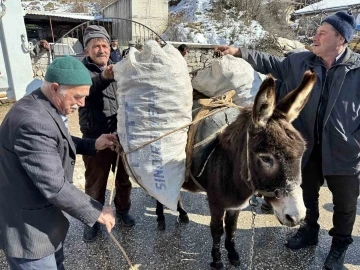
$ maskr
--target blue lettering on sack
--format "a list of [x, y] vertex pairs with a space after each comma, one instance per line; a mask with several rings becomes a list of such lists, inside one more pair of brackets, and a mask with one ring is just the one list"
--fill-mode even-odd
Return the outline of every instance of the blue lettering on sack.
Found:
[[[137, 137], [133, 136], [130, 129], [136, 125], [135, 121], [131, 120], [129, 120], [129, 116], [134, 115], [135, 107], [130, 103], [125, 101], [125, 95], [123, 95], [122, 98], [122, 104], [125, 104], [125, 125], [127, 140], [128, 149], [131, 149], [131, 141], [135, 140], [136, 138]], [[130, 153], [128, 156], [128, 161], [130, 166], [134, 168], [138, 168], [140, 167], [139, 160], [139, 155], [138, 151], [137, 151]]]
[[[151, 159], [152, 170], [154, 182], [156, 189], [161, 190], [166, 190], [167, 188], [165, 183], [165, 179], [163, 166], [163, 162], [161, 154], [161, 140], [157, 140], [150, 145]], [[158, 116], [159, 112], [156, 105], [157, 97], [154, 95], [149, 98], [148, 109], [148, 116], [150, 121], [154, 126], [158, 126], [162, 124], [159, 120]], [[151, 137], [151, 140], [157, 138], [161, 135], [159, 132], [154, 132]]]

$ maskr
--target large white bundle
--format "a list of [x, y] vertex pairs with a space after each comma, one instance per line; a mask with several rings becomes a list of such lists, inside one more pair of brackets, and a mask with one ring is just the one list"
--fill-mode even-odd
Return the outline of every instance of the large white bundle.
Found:
[[[139, 52], [131, 47], [128, 57], [115, 65], [114, 72], [118, 88], [118, 132], [121, 144], [126, 152], [136, 148], [156, 138], [192, 121], [192, 86], [186, 62], [178, 50], [169, 44], [161, 48], [156, 41], [150, 41], [145, 44], [143, 52]], [[176, 210], [181, 188], [185, 174], [185, 161], [186, 157], [185, 150], [187, 139], [187, 129], [183, 129], [127, 155], [127, 160], [137, 180], [148, 192], [152, 196], [171, 209]]]
[[261, 84], [263, 78], [251, 67], [251, 65], [244, 60], [230, 55], [226, 55], [213, 61], [209, 67], [199, 71], [192, 81], [193, 88], [210, 97], [217, 96], [222, 94], [230, 90], [235, 90], [236, 94], [233, 98], [234, 103], [240, 106], [245, 106], [251, 104]]

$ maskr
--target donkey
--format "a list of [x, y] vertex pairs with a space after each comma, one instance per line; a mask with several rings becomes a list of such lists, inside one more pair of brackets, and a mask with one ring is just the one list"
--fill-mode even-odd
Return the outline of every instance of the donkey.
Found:
[[248, 206], [248, 202], [253, 194], [263, 195], [274, 208], [274, 213], [281, 224], [291, 227], [299, 224], [305, 217], [305, 208], [302, 196], [301, 181], [301, 161], [305, 148], [305, 142], [297, 130], [290, 123], [295, 120], [307, 102], [316, 79], [316, 74], [307, 71], [298, 87], [287, 95], [276, 104], [275, 81], [272, 76], [268, 76], [263, 82], [255, 98], [253, 107], [242, 108], [237, 118], [217, 136], [217, 143], [204, 166], [202, 175], [194, 178], [197, 184], [190, 180], [184, 183], [183, 188], [195, 192], [200, 191], [199, 184], [203, 187], [207, 194], [211, 217], [210, 227], [213, 240], [211, 267], [215, 269], [223, 269], [223, 264], [221, 259], [220, 244], [221, 237], [224, 232], [223, 221], [225, 213], [225, 245], [230, 263], [236, 266], [240, 265], [239, 255], [235, 248], [234, 240], [238, 217], [241, 210]]

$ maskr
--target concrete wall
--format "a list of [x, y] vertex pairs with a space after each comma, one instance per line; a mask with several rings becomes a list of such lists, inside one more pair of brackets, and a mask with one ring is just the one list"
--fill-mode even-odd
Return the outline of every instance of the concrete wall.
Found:
[[[145, 25], [154, 31], [158, 34], [162, 34], [165, 30], [167, 25], [168, 17], [168, 0], [132, 0], [132, 20], [141, 23]], [[139, 34], [134, 32], [134, 28], [133, 30], [134, 40]]]
[[32, 81], [33, 77], [31, 62], [29, 55], [26, 30], [23, 22], [23, 18], [21, 2], [20, 0], [5, 1], [6, 9], [6, 13], [0, 20], [0, 40], [1, 44], [0, 49], [0, 87], [1, 91], [6, 91], [7, 98], [17, 100], [21, 98], [25, 95], [27, 85]]

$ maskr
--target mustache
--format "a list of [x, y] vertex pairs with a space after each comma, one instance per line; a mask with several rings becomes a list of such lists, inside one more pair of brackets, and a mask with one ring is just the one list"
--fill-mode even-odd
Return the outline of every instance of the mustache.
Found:
[[77, 110], [79, 107], [76, 103], [75, 105], [71, 106], [71, 109]]
[[108, 55], [105, 53], [99, 53], [95, 55], [97, 56], [95, 57], [103, 57]]

